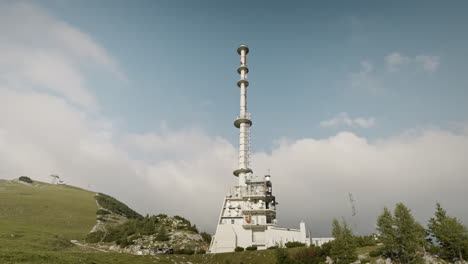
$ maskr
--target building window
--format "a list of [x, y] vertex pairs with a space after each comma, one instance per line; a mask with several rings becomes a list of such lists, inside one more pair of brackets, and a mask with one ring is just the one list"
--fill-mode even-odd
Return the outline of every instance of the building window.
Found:
[[234, 224], [235, 222], [235, 220], [233, 219], [231, 219], [231, 224]]

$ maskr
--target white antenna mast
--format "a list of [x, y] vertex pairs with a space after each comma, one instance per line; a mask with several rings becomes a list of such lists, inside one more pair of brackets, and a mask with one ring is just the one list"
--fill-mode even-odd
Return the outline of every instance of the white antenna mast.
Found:
[[250, 113], [247, 112], [247, 88], [249, 84], [247, 77], [249, 70], [247, 66], [247, 56], [249, 49], [246, 45], [242, 45], [236, 50], [240, 56], [240, 67], [236, 70], [240, 75], [240, 79], [237, 83], [237, 85], [240, 89], [240, 113], [238, 117], [234, 123], [235, 127], [240, 128], [239, 153], [239, 168], [232, 173], [239, 178], [239, 186], [246, 186], [246, 178], [248, 174], [253, 172], [250, 168], [250, 161], [249, 157], [250, 153], [250, 128], [252, 124], [251, 117]]
[[352, 193], [348, 193], [349, 197], [350, 205], [351, 203], [352, 215], [353, 223], [355, 232], [357, 232], [356, 215], [357, 214], [356, 209], [355, 203], [356, 201], [353, 196]]

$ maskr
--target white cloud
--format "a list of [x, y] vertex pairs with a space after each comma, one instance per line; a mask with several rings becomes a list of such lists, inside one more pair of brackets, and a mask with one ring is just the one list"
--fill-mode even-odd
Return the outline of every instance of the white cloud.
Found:
[[394, 72], [399, 71], [401, 65], [406, 65], [411, 63], [415, 63], [415, 67], [416, 66], [424, 71], [429, 72], [435, 72], [440, 64], [440, 56], [424, 55], [419, 55], [413, 58], [408, 57], [404, 56], [397, 52], [386, 55], [385, 60], [388, 72]]
[[401, 54], [397, 52], [393, 52], [395, 53], [390, 54], [385, 57], [385, 61], [387, 66], [387, 68], [390, 72], [394, 72], [399, 70], [399, 66], [402, 65], [407, 64], [410, 62], [410, 58], [400, 55]]
[[382, 90], [378, 82], [372, 75], [374, 69], [373, 64], [368, 61], [362, 61], [361, 64], [361, 68], [359, 72], [355, 72], [350, 74], [349, 76], [351, 83], [351, 87], [355, 89], [361, 89], [366, 90], [372, 92], [377, 92]]
[[375, 118], [371, 117], [372, 118], [357, 118], [353, 119], [349, 117], [348, 113], [344, 112], [342, 112], [338, 114], [333, 118], [329, 120], [325, 120], [320, 122], [320, 126], [323, 127], [333, 127], [343, 125], [351, 127], [355, 127], [368, 128], [372, 127], [375, 123]]
[[423, 70], [427, 72], [435, 72], [437, 69], [440, 63], [440, 57], [438, 56], [422, 55], [418, 55], [420, 56], [416, 56], [415, 61], [421, 64]]
[[70, 102], [91, 111], [95, 111], [99, 108], [96, 99], [88, 90], [86, 79], [81, 72], [82, 68], [94, 68], [107, 71], [124, 80], [125, 76], [119, 71], [117, 63], [107, 52], [84, 33], [61, 21], [56, 19], [37, 6], [25, 3], [0, 3], [0, 33], [2, 37], [0, 43], [0, 84], [11, 88], [22, 89], [44, 89], [60, 95]]
[[319, 140], [308, 138], [285, 144], [273, 150], [271, 155], [260, 153], [254, 155], [258, 171], [269, 167], [272, 172], [276, 194], [280, 203], [279, 214], [282, 220], [290, 223], [297, 221], [299, 217], [306, 217], [312, 228], [312, 232], [326, 234], [332, 217], [350, 216], [351, 212], [347, 197], [348, 192], [352, 192], [357, 201], [358, 215], [356, 220], [361, 231], [371, 231], [376, 222], [376, 217], [381, 211], [383, 206], [393, 207], [396, 202], [400, 201], [409, 205], [418, 219], [424, 224], [432, 213], [435, 201], [440, 201], [453, 214], [457, 215], [466, 223], [468, 219], [468, 213], [461, 202], [468, 198], [468, 194], [465, 189], [468, 183], [468, 165], [464, 160], [468, 152], [468, 134], [455, 134], [450, 132], [437, 130], [423, 130], [419, 133], [407, 134], [371, 142], [350, 132], [341, 132], [335, 136]]

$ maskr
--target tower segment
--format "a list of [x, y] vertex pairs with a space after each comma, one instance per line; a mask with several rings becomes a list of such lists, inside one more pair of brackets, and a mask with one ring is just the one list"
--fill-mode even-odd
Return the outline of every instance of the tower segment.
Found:
[[250, 166], [250, 127], [252, 126], [251, 115], [247, 111], [247, 87], [249, 86], [249, 82], [247, 79], [247, 75], [249, 71], [247, 64], [247, 55], [249, 52], [249, 48], [245, 45], [240, 45], [237, 51], [240, 56], [240, 65], [237, 71], [240, 75], [240, 80], [236, 83], [240, 90], [240, 112], [238, 117], [234, 122], [234, 126], [240, 130], [239, 137], [239, 167], [232, 173], [239, 178], [239, 186], [245, 186], [247, 174], [252, 173]]

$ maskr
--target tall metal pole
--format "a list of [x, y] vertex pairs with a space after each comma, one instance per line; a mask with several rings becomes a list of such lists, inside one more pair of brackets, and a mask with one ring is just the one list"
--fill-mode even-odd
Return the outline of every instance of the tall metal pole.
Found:
[[247, 88], [249, 84], [247, 79], [247, 75], [249, 70], [247, 66], [247, 55], [249, 52], [249, 48], [245, 45], [240, 45], [237, 51], [240, 56], [240, 66], [237, 70], [240, 75], [240, 79], [237, 83], [237, 85], [240, 89], [240, 114], [234, 123], [235, 127], [240, 128], [239, 149], [239, 168], [233, 172], [235, 176], [239, 176], [239, 186], [246, 186], [246, 176], [248, 173], [252, 173], [252, 171], [249, 167], [250, 133], [250, 128], [252, 124], [250, 113], [247, 112]]

